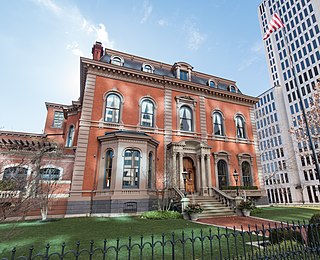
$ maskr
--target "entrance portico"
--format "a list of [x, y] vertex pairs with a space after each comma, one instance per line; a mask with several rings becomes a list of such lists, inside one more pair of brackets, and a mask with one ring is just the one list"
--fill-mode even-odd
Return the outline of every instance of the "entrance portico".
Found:
[[[180, 142], [174, 143], [170, 143], [167, 148], [168, 150], [168, 158], [169, 165], [167, 173], [167, 181], [170, 186], [175, 186], [184, 191], [186, 189], [186, 193], [196, 193], [203, 196], [207, 196], [211, 195], [212, 185], [211, 173], [210, 158], [210, 152], [211, 148], [204, 143], [199, 141], [191, 140], [185, 140]], [[185, 186], [182, 174], [183, 171], [187, 172], [186, 184]]]

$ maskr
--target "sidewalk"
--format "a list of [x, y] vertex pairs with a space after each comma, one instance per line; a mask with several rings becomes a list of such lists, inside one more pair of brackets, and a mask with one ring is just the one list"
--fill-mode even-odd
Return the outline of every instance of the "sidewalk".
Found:
[[[278, 226], [276, 227], [281, 227], [281, 222], [274, 221], [260, 218], [253, 217], [233, 216], [224, 216], [226, 217], [221, 217], [207, 218], [199, 219], [195, 222], [199, 223], [216, 226], [218, 227], [227, 228], [226, 227], [231, 229], [236, 228], [234, 229], [241, 230], [242, 227], [244, 231], [248, 231], [250, 225], [250, 230], [255, 230], [256, 228], [260, 230], [263, 228], [263, 224], [265, 229], [269, 229], [269, 224], [271, 228], [275, 227], [276, 224]], [[286, 223], [283, 223], [283, 226], [286, 226]]]

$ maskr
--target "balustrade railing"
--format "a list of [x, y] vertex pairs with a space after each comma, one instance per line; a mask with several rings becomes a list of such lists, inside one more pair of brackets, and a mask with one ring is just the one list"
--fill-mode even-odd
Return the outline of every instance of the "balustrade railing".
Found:
[[226, 206], [234, 210], [235, 210], [236, 206], [236, 202], [234, 198], [228, 195], [224, 192], [215, 187], [212, 188], [213, 192], [213, 196], [219, 201]]

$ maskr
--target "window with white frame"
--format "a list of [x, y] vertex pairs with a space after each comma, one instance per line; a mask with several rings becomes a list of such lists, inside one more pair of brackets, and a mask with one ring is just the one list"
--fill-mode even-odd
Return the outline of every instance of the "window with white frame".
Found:
[[124, 156], [123, 177], [123, 188], [139, 188], [139, 184], [140, 166], [140, 151], [132, 149], [129, 149], [125, 151]]
[[54, 113], [54, 117], [52, 127], [55, 128], [62, 128], [64, 117], [64, 115], [62, 111], [55, 111]]
[[148, 64], [143, 64], [142, 67], [142, 71], [150, 73], [153, 73], [154, 71], [154, 69], [152, 65]]
[[71, 125], [69, 128], [67, 139], [66, 143], [66, 147], [71, 147], [73, 146], [74, 132], [74, 125]]
[[217, 111], [213, 113], [213, 134], [215, 135], [222, 136], [226, 135], [224, 133], [224, 126], [223, 117], [221, 113]]
[[250, 162], [245, 161], [244, 162], [243, 161], [241, 165], [242, 175], [242, 181], [243, 181], [242, 185], [245, 186], [252, 186], [252, 180], [251, 171], [251, 167], [249, 163]]
[[60, 176], [60, 169], [51, 167], [46, 167], [48, 168], [44, 168], [40, 169], [40, 176], [41, 180], [49, 181], [50, 180], [59, 180]]
[[119, 123], [120, 115], [121, 104], [121, 100], [119, 96], [116, 94], [112, 94], [114, 93], [107, 95], [106, 102], [105, 116], [105, 120], [106, 122]]
[[216, 88], [216, 85], [214, 81], [213, 80], [209, 80], [208, 83], [209, 86], [214, 88], [215, 86]]
[[236, 134], [237, 138], [244, 138], [242, 139], [246, 138], [245, 121], [243, 117], [239, 115], [237, 115], [235, 119], [236, 127]]
[[124, 61], [122, 60], [124, 59], [118, 56], [112, 56], [111, 59], [111, 64], [119, 66], [123, 66]]
[[106, 153], [106, 161], [105, 168], [104, 183], [103, 188], [108, 189], [110, 188], [111, 184], [112, 167], [113, 157], [113, 152], [112, 150], [108, 150]]
[[193, 124], [192, 111], [190, 107], [183, 105], [185, 106], [181, 106], [179, 113], [180, 119], [180, 130], [185, 131], [189, 131], [189, 132], [193, 131]]
[[154, 107], [154, 103], [149, 99], [144, 99], [141, 103], [141, 126], [154, 127], [154, 114], [155, 112]]

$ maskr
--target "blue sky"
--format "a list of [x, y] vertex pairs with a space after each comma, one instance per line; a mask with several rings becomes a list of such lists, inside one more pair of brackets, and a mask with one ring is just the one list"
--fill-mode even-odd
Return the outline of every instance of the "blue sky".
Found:
[[236, 0], [187, 1], [161, 0], [124, 0], [120, 1], [104, 0], [79, 1], [39, 0], [13, 1], [1, 1], [0, 51], [1, 63], [0, 85], [1, 89], [0, 116], [0, 129], [41, 133], [44, 127], [46, 114], [45, 102], [68, 104], [79, 98], [79, 56], [91, 57], [91, 47], [97, 39], [106, 47], [171, 64], [178, 61], [185, 61], [193, 66], [194, 70], [234, 80], [244, 94], [257, 96], [270, 87], [265, 56], [259, 26], [257, 10], [261, 0], [240, 1]]

